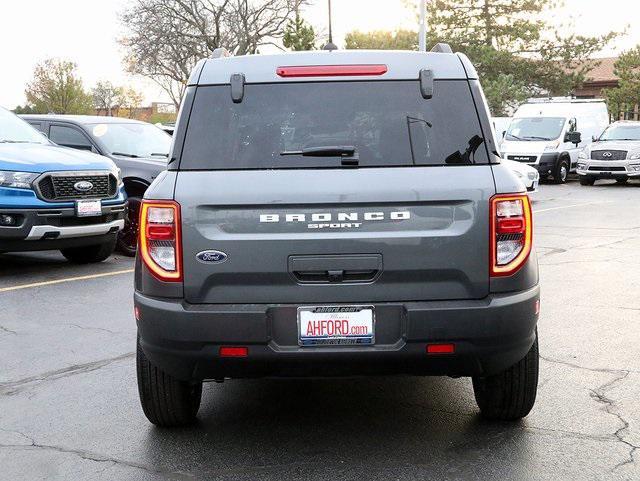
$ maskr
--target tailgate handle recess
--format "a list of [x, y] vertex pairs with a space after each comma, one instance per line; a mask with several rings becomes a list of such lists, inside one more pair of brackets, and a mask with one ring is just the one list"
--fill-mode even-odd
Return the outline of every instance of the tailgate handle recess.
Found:
[[382, 272], [382, 256], [378, 254], [368, 254], [364, 255], [330, 255], [308, 256], [290, 256], [288, 261], [290, 274], [294, 277], [297, 283], [304, 284], [367, 283], [374, 282]]

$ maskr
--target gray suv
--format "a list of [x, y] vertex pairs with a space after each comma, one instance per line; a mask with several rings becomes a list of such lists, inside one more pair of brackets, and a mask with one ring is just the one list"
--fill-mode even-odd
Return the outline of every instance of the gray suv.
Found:
[[527, 415], [535, 401], [538, 377], [537, 323], [539, 310], [538, 264], [532, 245], [532, 210], [524, 186], [498, 159], [488, 111], [476, 72], [467, 58], [440, 44], [434, 52], [330, 51], [215, 58], [200, 61], [191, 76], [178, 119], [169, 166], [146, 191], [141, 210], [140, 246], [136, 263], [134, 304], [138, 330], [137, 371], [141, 405], [150, 422], [163, 426], [185, 425], [195, 419], [201, 399], [203, 381], [222, 381], [229, 378], [383, 375], [387, 374], [472, 376], [476, 400], [484, 417], [511, 421]]

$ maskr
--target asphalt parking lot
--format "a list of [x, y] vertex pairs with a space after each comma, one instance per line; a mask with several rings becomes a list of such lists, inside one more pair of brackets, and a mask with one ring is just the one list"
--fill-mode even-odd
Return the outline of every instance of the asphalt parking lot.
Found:
[[206, 385], [198, 424], [188, 429], [161, 430], [148, 423], [139, 407], [134, 366], [135, 328], [132, 312], [132, 260], [117, 255], [97, 266], [71, 266], [58, 253], [0, 254], [0, 479], [13, 480], [256, 480], [260, 479], [459, 480], [633, 480], [640, 479], [640, 355], [640, 182], [622, 186], [611, 182], [583, 188], [574, 180], [565, 186], [543, 185], [534, 198], [536, 246], [541, 267], [542, 309], [539, 327], [542, 360], [538, 400], [531, 415], [520, 423], [489, 423], [479, 418], [469, 379], [411, 378], [234, 381]]

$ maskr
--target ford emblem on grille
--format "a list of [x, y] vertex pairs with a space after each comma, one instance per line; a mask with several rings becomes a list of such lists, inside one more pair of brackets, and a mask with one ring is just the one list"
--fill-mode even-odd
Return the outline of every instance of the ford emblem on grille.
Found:
[[227, 259], [227, 255], [223, 252], [215, 250], [208, 250], [200, 252], [196, 255], [196, 259], [203, 263], [212, 264], [219, 264], [225, 262]]
[[93, 189], [94, 186], [92, 182], [86, 181], [79, 181], [74, 184], [74, 189], [79, 192], [88, 192]]

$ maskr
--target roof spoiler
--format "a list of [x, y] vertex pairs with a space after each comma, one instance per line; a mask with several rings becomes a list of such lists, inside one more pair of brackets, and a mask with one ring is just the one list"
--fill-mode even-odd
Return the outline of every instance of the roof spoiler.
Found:
[[453, 51], [449, 44], [445, 43], [436, 43], [431, 49], [430, 51], [434, 53], [449, 53], [449, 54], [453, 53]]

